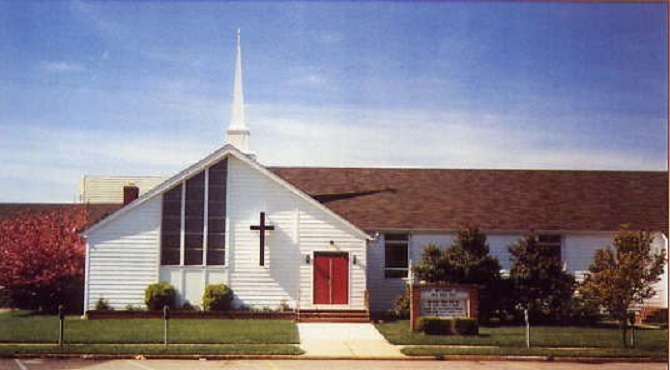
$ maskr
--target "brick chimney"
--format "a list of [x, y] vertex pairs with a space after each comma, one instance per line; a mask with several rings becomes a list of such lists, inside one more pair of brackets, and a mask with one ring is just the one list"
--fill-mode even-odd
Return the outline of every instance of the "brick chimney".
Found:
[[130, 184], [132, 185], [127, 185], [123, 187], [123, 204], [124, 206], [130, 203], [139, 197], [139, 189], [137, 186]]

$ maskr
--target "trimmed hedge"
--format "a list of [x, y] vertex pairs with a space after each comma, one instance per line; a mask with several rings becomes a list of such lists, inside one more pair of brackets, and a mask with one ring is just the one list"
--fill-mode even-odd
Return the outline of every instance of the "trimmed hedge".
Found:
[[420, 317], [418, 323], [417, 330], [422, 331], [429, 335], [478, 335], [479, 329], [477, 321], [472, 319], [460, 318], [444, 319], [437, 317]]
[[206, 311], [227, 311], [232, 308], [233, 296], [233, 292], [226, 284], [211, 284], [206, 286], [204, 292], [202, 300], [203, 304], [203, 309]]
[[171, 284], [164, 282], [159, 283], [150, 284], [145, 291], [145, 302], [149, 310], [162, 310], [163, 306], [167, 305], [172, 310], [176, 309], [176, 290]]

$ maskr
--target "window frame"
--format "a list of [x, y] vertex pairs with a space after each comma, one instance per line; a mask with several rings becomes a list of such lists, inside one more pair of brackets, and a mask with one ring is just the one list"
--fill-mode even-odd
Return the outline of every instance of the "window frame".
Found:
[[[409, 277], [410, 261], [410, 250], [411, 234], [407, 233], [384, 233], [384, 279], [405, 279]], [[405, 247], [405, 255], [406, 267], [394, 267], [388, 266], [387, 253], [387, 247]], [[391, 235], [396, 236], [404, 236], [406, 240], [393, 239], [389, 240], [387, 237]]]
[[[564, 252], [563, 243], [564, 239], [562, 234], [554, 233], [548, 233], [538, 233], [536, 236], [536, 242], [538, 247], [543, 249], [556, 248], [558, 249], [558, 257], [560, 262], [563, 263], [565, 262], [564, 257]], [[559, 240], [540, 240], [544, 238], [552, 239], [556, 238]]]
[[[161, 219], [161, 227], [159, 239], [160, 247], [159, 266], [176, 266], [185, 267], [192, 266], [215, 266], [222, 267], [227, 265], [226, 261], [227, 239], [227, 213], [225, 209], [221, 218], [220, 214], [216, 218], [225, 223], [222, 232], [217, 232], [223, 242], [222, 248], [209, 248], [209, 202], [210, 180], [209, 171], [211, 167], [219, 164], [223, 161], [225, 161], [224, 180], [227, 179], [228, 166], [227, 159], [224, 159], [181, 181], [162, 194]], [[180, 194], [179, 227], [178, 233], [179, 237], [179, 259], [178, 263], [172, 264], [165, 264], [163, 260], [164, 256], [164, 236], [167, 235], [177, 235], [176, 231], [170, 231], [166, 234], [165, 225], [165, 198], [168, 193], [175, 190], [176, 188], [180, 188]], [[204, 177], [202, 191], [202, 201], [198, 193], [194, 203], [202, 202], [202, 225], [199, 225], [200, 232], [195, 233], [191, 231], [187, 232], [186, 228], [187, 224], [187, 183], [201, 175]], [[190, 264], [186, 264], [186, 255], [189, 251], [193, 252], [195, 249], [201, 253], [200, 263]], [[187, 248], [186, 239], [193, 236], [200, 237], [201, 244], [201, 248]], [[223, 256], [221, 264], [210, 264], [207, 255], [214, 252], [219, 253]], [[220, 187], [224, 188], [224, 207], [227, 207], [227, 183]], [[174, 252], [178, 248], [166, 248]], [[176, 223], [173, 219], [172, 226]]]

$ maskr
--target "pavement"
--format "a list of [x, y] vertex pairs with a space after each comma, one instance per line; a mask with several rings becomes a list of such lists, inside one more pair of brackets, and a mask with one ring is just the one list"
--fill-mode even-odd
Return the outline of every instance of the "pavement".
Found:
[[662, 363], [633, 364], [624, 362], [591, 364], [571, 363], [515, 361], [450, 361], [446, 362], [424, 361], [413, 361], [409, 363], [404, 361], [390, 360], [341, 360], [335, 361], [327, 359], [306, 361], [302, 360], [266, 360], [262, 359], [244, 360], [209, 360], [205, 361], [164, 359], [158, 360], [133, 360], [129, 359], [111, 360], [93, 360], [77, 358], [63, 359], [50, 359], [33, 358], [29, 359], [0, 359], [0, 370], [159, 370], [222, 370], [226, 369], [237, 370], [352, 370], [433, 370], [438, 369], [461, 370], [629, 370], [665, 370], [667, 365]]
[[372, 358], [384, 359], [403, 358], [400, 348], [389, 343], [371, 323], [297, 323], [301, 346], [305, 352], [305, 356], [323, 358]]

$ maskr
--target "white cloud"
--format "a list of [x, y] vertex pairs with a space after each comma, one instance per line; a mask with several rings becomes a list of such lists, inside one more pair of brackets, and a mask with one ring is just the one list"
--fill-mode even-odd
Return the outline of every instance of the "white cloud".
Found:
[[[663, 156], [648, 158], [632, 149], [611, 149], [575, 143], [567, 139], [572, 133], [562, 132], [560, 126], [539, 130], [519, 123], [519, 118], [488, 113], [447, 112], [418, 110], [382, 110], [345, 107], [308, 107], [296, 105], [248, 105], [248, 124], [252, 134], [251, 145], [264, 165], [295, 166], [478, 168], [654, 170], [664, 170], [666, 165]], [[223, 144], [222, 132], [227, 124], [222, 117], [220, 124], [204, 126], [186, 122], [184, 130], [172, 131], [155, 124], [145, 131], [97, 131], [89, 129], [52, 129], [40, 127], [30, 122], [8, 126], [0, 126], [0, 156], [3, 160], [0, 183], [4, 190], [2, 202], [38, 201], [60, 202], [73, 200], [78, 178], [84, 174], [170, 176], [202, 158]], [[200, 107], [212, 106], [216, 102], [200, 99]], [[192, 120], [198, 116], [194, 111]]]
[[52, 61], [50, 62], [42, 62], [41, 67], [48, 72], [57, 73], [63, 73], [80, 72], [86, 70], [81, 64], [61, 61]]

